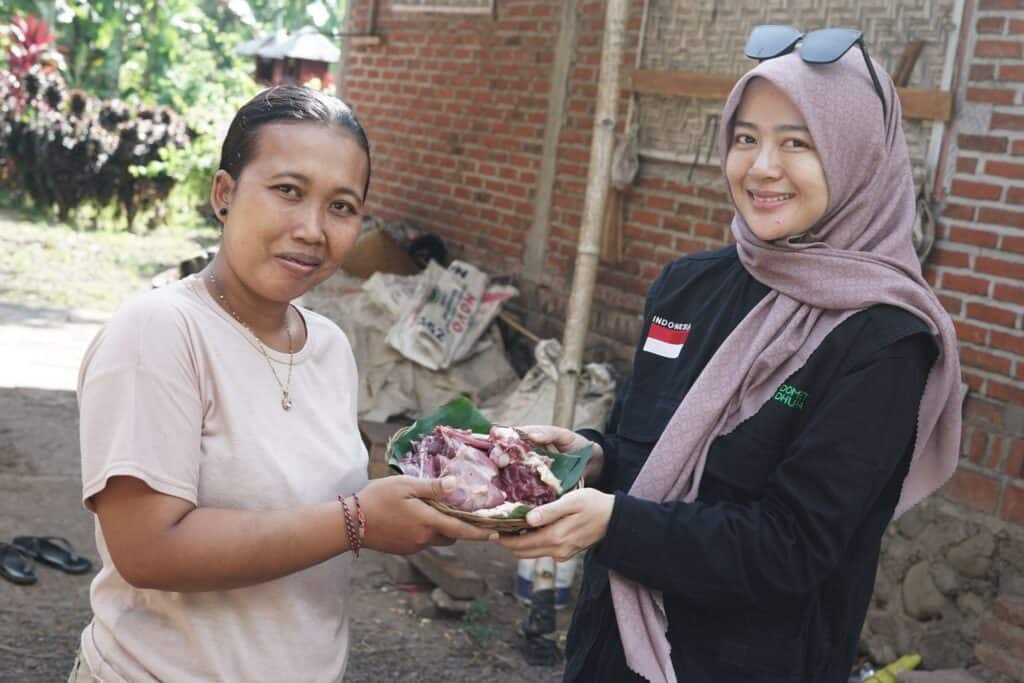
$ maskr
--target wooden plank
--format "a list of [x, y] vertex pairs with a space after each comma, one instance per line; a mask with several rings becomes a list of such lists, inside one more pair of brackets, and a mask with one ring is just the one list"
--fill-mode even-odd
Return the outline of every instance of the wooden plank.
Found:
[[[625, 88], [635, 93], [693, 97], [701, 99], [726, 99], [739, 77], [734, 76], [675, 71], [629, 69], [626, 73]], [[950, 91], [905, 88], [897, 88], [903, 108], [903, 118], [949, 122], [953, 115], [953, 97]]]
[[950, 91], [904, 88], [897, 88], [902, 106], [904, 118], [939, 121], [948, 122], [952, 120], [954, 111], [953, 95]]
[[734, 76], [709, 74], [680, 71], [629, 69], [626, 74], [626, 87], [636, 93], [675, 96], [687, 96], [705, 99], [726, 99], [738, 78]]

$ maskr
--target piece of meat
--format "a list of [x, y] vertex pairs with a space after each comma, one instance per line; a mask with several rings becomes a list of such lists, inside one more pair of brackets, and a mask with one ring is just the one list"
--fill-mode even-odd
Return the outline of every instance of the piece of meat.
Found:
[[534, 506], [553, 501], [559, 496], [560, 488], [552, 484], [550, 472], [545, 472], [546, 482], [540, 473], [554, 462], [549, 457], [533, 452], [529, 444], [513, 429], [505, 427], [493, 427], [488, 435], [477, 434], [470, 431], [447, 426], [437, 426], [431, 433], [414, 443], [414, 447], [398, 464], [405, 474], [422, 478], [456, 476], [457, 488], [442, 501], [467, 512], [495, 507], [507, 501]]
[[499, 487], [509, 499], [525, 504], [535, 506], [554, 501], [558, 496], [557, 490], [547, 483], [541, 480], [535, 466], [522, 462], [514, 462], [499, 471]]
[[439, 476], [455, 476], [458, 483], [457, 488], [444, 498], [443, 502], [466, 511], [470, 511], [494, 507], [505, 502], [507, 496], [495, 485], [498, 478], [498, 469], [482, 450], [463, 444], [454, 457], [449, 460]]

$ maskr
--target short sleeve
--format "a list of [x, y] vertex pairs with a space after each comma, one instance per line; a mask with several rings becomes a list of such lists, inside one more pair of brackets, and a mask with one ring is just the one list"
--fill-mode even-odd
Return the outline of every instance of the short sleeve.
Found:
[[137, 477], [156, 491], [197, 503], [202, 424], [202, 402], [199, 379], [190, 342], [189, 327], [185, 314], [157, 292], [152, 292], [121, 308], [93, 341], [85, 355], [79, 376], [78, 395], [80, 418], [80, 440], [84, 505], [92, 511], [91, 497], [103, 490], [110, 477], [122, 475]]

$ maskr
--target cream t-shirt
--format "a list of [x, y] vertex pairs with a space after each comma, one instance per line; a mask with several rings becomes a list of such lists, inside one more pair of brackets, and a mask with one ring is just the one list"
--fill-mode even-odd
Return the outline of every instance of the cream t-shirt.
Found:
[[[367, 483], [367, 453], [357, 430], [357, 372], [348, 339], [334, 323], [311, 311], [301, 310], [309, 335], [302, 349], [294, 354], [291, 382], [292, 410], [282, 410], [281, 391], [254, 337], [217, 304], [195, 275], [125, 303], [92, 342], [84, 357], [78, 385], [84, 502], [87, 508], [112, 475], [136, 476], [157, 491], [201, 506], [247, 510], [279, 509], [326, 502], [361, 489]], [[135, 589], [120, 576], [111, 560], [97, 518], [94, 537], [103, 564], [90, 589], [94, 617], [81, 636], [82, 653], [95, 678], [106, 683], [225, 681], [265, 682], [342, 680], [348, 655], [348, 606], [352, 563], [348, 553], [283, 578], [240, 589], [194, 593]], [[288, 377], [288, 354], [266, 349], [282, 382]]]

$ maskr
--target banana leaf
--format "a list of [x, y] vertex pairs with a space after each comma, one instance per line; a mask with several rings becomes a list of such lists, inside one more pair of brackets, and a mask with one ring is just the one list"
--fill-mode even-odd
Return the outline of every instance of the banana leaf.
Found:
[[[432, 432], [436, 426], [442, 425], [471, 430], [476, 433], [488, 434], [492, 425], [466, 397], [459, 397], [450, 401], [436, 411], [414, 422], [406, 431], [396, 434], [388, 444], [388, 464], [395, 472], [402, 474], [398, 463], [413, 447], [413, 443]], [[576, 451], [563, 453], [534, 446], [534, 451], [552, 458], [551, 472], [561, 481], [562, 495], [576, 487], [591, 455], [592, 447], [588, 445]], [[497, 518], [517, 519], [524, 517], [532, 507], [528, 505], [521, 505], [506, 516]]]

